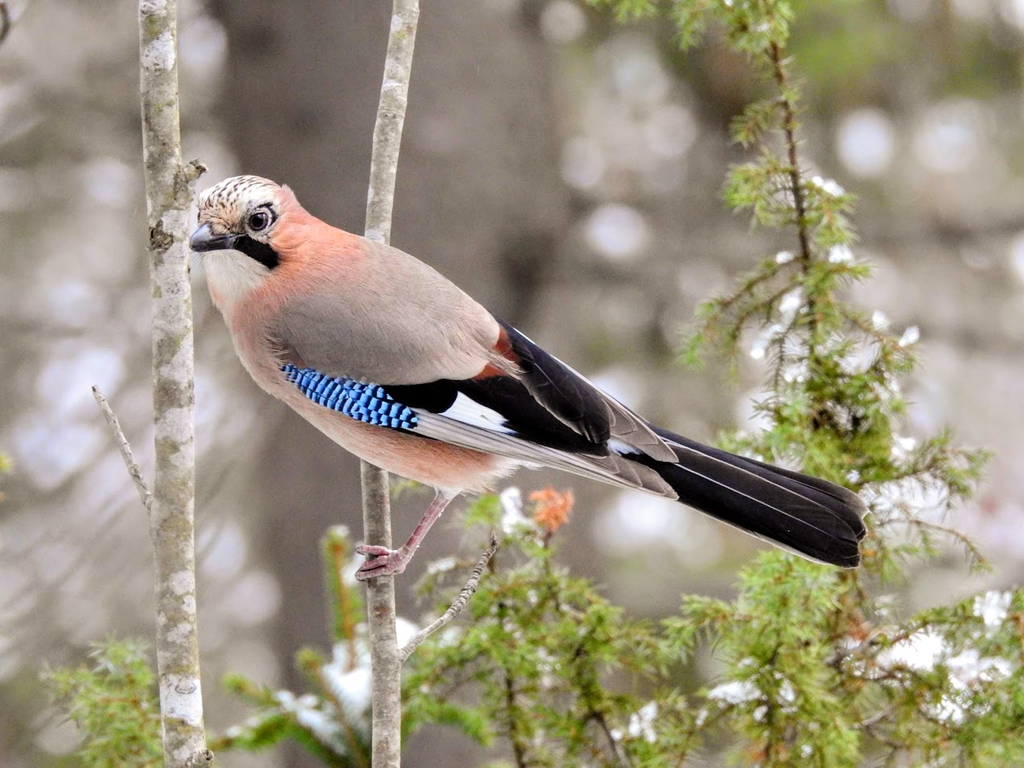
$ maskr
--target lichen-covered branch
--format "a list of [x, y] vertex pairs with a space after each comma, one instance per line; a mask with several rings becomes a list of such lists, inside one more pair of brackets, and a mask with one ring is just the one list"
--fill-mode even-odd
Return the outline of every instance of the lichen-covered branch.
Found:
[[[379, 104], [374, 131], [365, 228], [366, 238], [387, 243], [390, 239], [395, 181], [405, 115], [419, 10], [418, 0], [394, 0], [391, 24]], [[397, 768], [400, 763], [401, 735], [401, 658], [397, 643], [394, 577], [378, 577], [367, 582], [367, 617], [370, 639], [372, 678], [372, 761], [375, 768]], [[364, 462], [361, 467], [364, 536], [367, 543], [391, 548], [390, 511], [387, 472]]]
[[155, 473], [150, 521], [154, 550], [156, 585], [156, 641], [165, 764], [168, 768], [198, 765], [213, 759], [205, 744], [198, 647], [193, 520], [194, 504], [194, 378], [192, 308], [189, 278], [188, 219], [193, 183], [203, 169], [194, 163], [184, 167], [181, 160], [177, 65], [177, 0], [139, 0], [141, 96], [152, 299], [155, 444]]
[[491, 532], [488, 548], [482, 553], [471, 574], [469, 579], [458, 596], [444, 613], [430, 624], [416, 633], [401, 649], [400, 653], [402, 662], [408, 659], [415, 649], [431, 635], [451, 622], [465, 607], [476, 591], [484, 570], [496, 551], [498, 544], [495, 533]]

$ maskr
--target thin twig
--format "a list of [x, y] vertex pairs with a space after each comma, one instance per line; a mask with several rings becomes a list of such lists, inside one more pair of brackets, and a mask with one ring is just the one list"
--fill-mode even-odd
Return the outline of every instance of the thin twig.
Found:
[[[395, 182], [405, 115], [419, 12], [418, 0], [393, 0], [393, 10], [379, 102], [374, 129], [365, 228], [366, 238], [385, 243], [390, 241]], [[378, 577], [368, 581], [366, 611], [370, 645], [372, 684], [371, 755], [374, 768], [397, 768], [400, 764], [401, 732], [401, 660], [397, 644], [396, 621], [397, 615], [393, 577]], [[366, 462], [361, 463], [364, 539], [369, 544], [391, 548], [390, 504], [387, 472]]]
[[618, 763], [626, 768], [632, 768], [632, 763], [628, 754], [616, 738], [611, 729], [603, 712], [597, 709], [591, 708], [589, 714], [590, 719], [596, 722], [602, 732], [607, 740], [613, 756]]
[[[581, 641], [572, 655], [574, 668], [573, 677], [574, 683], [579, 684], [580, 696], [585, 701], [587, 719], [595, 722], [607, 740], [612, 754], [618, 764], [627, 768], [633, 768], [627, 751], [616, 739], [608, 723], [605, 713], [593, 704], [593, 690], [595, 686], [585, 682], [595, 678], [580, 673], [578, 667], [584, 660], [589, 661], [589, 656]], [[545, 576], [551, 586], [550, 595], [556, 610], [561, 615], [566, 615], [567, 611], [554, 584], [551, 580], [552, 576], [551, 558], [544, 558], [542, 562]], [[546, 531], [544, 541], [545, 548], [549, 547], [553, 531]]]
[[792, 262], [784, 262], [773, 261], [766, 269], [744, 279], [741, 288], [729, 296], [716, 299], [715, 303], [723, 308], [727, 308], [749, 295], [760, 284], [773, 278], [780, 272], [787, 268]]
[[[504, 713], [506, 720], [507, 734], [511, 744], [516, 768], [526, 768], [529, 764], [527, 757], [528, 753], [528, 747], [524, 742], [523, 736], [520, 732], [517, 697], [517, 692], [515, 686], [515, 679], [507, 666], [498, 662], [503, 676], [505, 692]], [[500, 628], [508, 635], [507, 640], [512, 643], [511, 634], [506, 630], [508, 606], [502, 599], [497, 602], [497, 616]], [[491, 560], [489, 564], [492, 571], [495, 571], [495, 561]]]
[[4, 42], [10, 31], [12, 24], [8, 7], [6, 2], [0, 2], [0, 45]]
[[514, 679], [508, 669], [504, 667], [505, 699], [506, 711], [508, 719], [509, 738], [512, 745], [516, 768], [527, 768], [527, 750], [519, 733], [518, 720], [516, 713], [518, 706], [516, 702], [516, 693]]
[[149, 511], [152, 506], [152, 495], [134, 458], [132, 449], [120, 425], [119, 420], [97, 385], [93, 385], [91, 389], [98, 406], [115, 437], [126, 468], [136, 487], [143, 505]]
[[400, 655], [403, 663], [426, 638], [451, 622], [465, 607], [477, 589], [479, 582], [488, 563], [496, 551], [498, 544], [496, 534], [492, 531], [490, 535], [489, 547], [482, 553], [467, 582], [456, 599], [446, 611], [429, 625], [418, 632], [401, 648]]

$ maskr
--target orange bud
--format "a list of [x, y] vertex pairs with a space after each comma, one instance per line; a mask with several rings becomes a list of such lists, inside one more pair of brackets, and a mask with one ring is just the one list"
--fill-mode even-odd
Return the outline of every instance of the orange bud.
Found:
[[574, 496], [571, 488], [561, 493], [555, 490], [550, 486], [542, 490], [531, 492], [527, 498], [535, 504], [533, 516], [536, 523], [549, 534], [553, 534], [566, 522], [574, 504]]

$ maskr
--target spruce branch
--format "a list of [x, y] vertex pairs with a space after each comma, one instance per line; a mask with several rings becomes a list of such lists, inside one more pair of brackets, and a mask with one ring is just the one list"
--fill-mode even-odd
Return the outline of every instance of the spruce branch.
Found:
[[632, 763], [627, 752], [621, 748], [608, 723], [604, 712], [595, 708], [591, 708], [588, 715], [590, 719], [596, 723], [608, 743], [610, 751], [616, 762], [625, 768], [632, 768]]
[[353, 588], [344, 581], [343, 572], [353, 554], [348, 530], [346, 526], [336, 525], [328, 529], [321, 541], [330, 623], [329, 628], [334, 644], [344, 643], [348, 649], [349, 659], [357, 659], [357, 634], [356, 627], [360, 619], [361, 608], [358, 597]]
[[298, 654], [298, 662], [303, 670], [334, 708], [334, 719], [340, 731], [347, 749], [343, 754], [350, 758], [354, 768], [372, 768], [356, 728], [347, 713], [346, 703], [338, 694], [336, 687], [330, 683], [324, 671], [324, 661], [318, 653], [306, 651]]
[[774, 77], [779, 89], [779, 102], [783, 113], [782, 126], [789, 166], [788, 170], [800, 248], [800, 257], [806, 268], [812, 259], [812, 254], [807, 223], [807, 214], [804, 197], [804, 186], [799, 162], [796, 133], [797, 125], [794, 104], [791, 97], [783, 51], [779, 42], [774, 39], [769, 45], [769, 55], [772, 65]]
[[[516, 768], [527, 768], [529, 764], [527, 759], [528, 747], [523, 736], [520, 732], [519, 724], [521, 719], [520, 708], [517, 703], [516, 682], [512, 673], [507, 667], [502, 669], [505, 692], [505, 704], [504, 713], [506, 725], [514, 756]], [[503, 607], [499, 603], [499, 608]]]

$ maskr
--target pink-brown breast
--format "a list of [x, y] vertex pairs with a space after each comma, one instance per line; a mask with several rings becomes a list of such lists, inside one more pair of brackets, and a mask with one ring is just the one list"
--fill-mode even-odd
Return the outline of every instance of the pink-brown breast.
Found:
[[365, 424], [337, 412], [327, 410], [302, 396], [288, 395], [281, 398], [328, 437], [358, 457], [398, 475], [455, 493], [463, 491], [481, 491], [491, 487], [494, 482], [513, 471], [518, 466], [515, 461], [490, 454], [385, 428]]
[[230, 327], [238, 356], [246, 369], [261, 388], [286, 404], [336, 443], [357, 456], [398, 475], [453, 492], [483, 490], [518, 466], [518, 462], [491, 454], [364, 423], [315, 403], [307, 398], [282, 374], [280, 367], [283, 362], [302, 364], [302, 360], [285, 360], [281, 349], [275, 349], [270, 331], [275, 317], [286, 297], [274, 288], [277, 281], [268, 280], [266, 284], [238, 302], [224, 315]]

